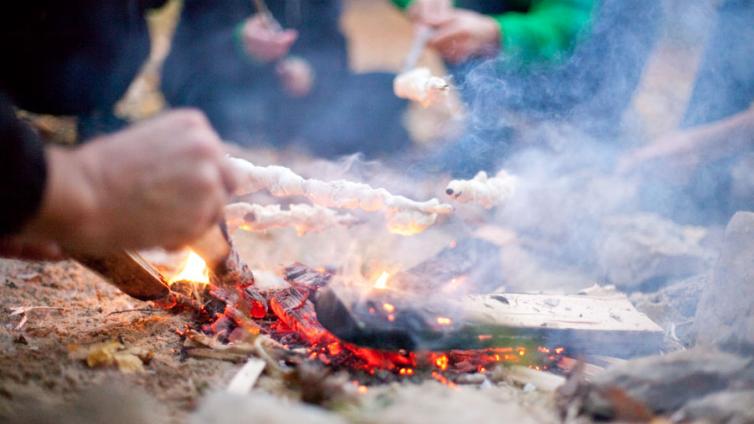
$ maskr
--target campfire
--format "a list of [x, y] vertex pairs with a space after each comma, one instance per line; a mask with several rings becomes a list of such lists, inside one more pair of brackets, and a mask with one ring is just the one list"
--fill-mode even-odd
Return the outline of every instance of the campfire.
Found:
[[[224, 287], [209, 285], [209, 269], [199, 256], [190, 251], [182, 269], [169, 278], [172, 287], [171, 302], [165, 303], [166, 308], [193, 311], [196, 317], [195, 326], [181, 332], [187, 338], [209, 336], [222, 344], [262, 336], [272, 341], [273, 349], [288, 352], [299, 352], [308, 359], [316, 361], [333, 368], [351, 370], [361, 383], [385, 382], [405, 378], [421, 378], [430, 377], [450, 386], [457, 377], [466, 373], [483, 373], [496, 364], [520, 364], [543, 370], [559, 366], [566, 350], [562, 347], [533, 346], [527, 343], [486, 349], [455, 349], [443, 352], [417, 351], [403, 349], [385, 350], [364, 347], [341, 340], [319, 323], [313, 300], [321, 289], [329, 284], [336, 274], [331, 270], [310, 268], [301, 264], [292, 265], [283, 270], [284, 279], [291, 287], [256, 291], [255, 285]], [[370, 314], [388, 322], [394, 322], [400, 313], [396, 306], [386, 302], [376, 306], [372, 300], [368, 300]], [[372, 283], [372, 289], [379, 292], [390, 290], [390, 273], [382, 272]], [[452, 318], [437, 315], [434, 320], [437, 328], [452, 326]], [[479, 335], [480, 342], [492, 339], [491, 335]], [[252, 304], [264, 298], [264, 306], [256, 307]]]

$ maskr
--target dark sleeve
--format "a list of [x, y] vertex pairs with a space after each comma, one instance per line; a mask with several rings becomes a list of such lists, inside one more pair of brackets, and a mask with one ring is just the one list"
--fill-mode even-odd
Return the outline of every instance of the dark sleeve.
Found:
[[173, 40], [171, 51], [165, 63], [162, 76], [162, 88], [168, 102], [173, 106], [196, 106], [197, 101], [229, 87], [247, 87], [252, 83], [260, 79], [261, 75], [274, 75], [272, 63], [264, 65], [256, 63], [245, 54], [237, 39], [237, 28], [252, 14], [251, 1], [230, 0], [221, 2], [204, 0], [185, 0], [181, 16]]
[[291, 49], [290, 54], [304, 58], [311, 64], [319, 76], [320, 81], [323, 77], [330, 76], [336, 79], [341, 79], [343, 73], [348, 70], [348, 56], [346, 39], [340, 29], [340, 20], [342, 13], [341, 1], [329, 0], [314, 2], [303, 2], [300, 21], [288, 26], [297, 29], [300, 37]]
[[43, 144], [30, 128], [16, 117], [15, 111], [10, 101], [4, 94], [0, 92], [0, 236], [5, 236], [18, 232], [27, 221], [37, 212], [41, 203], [46, 180], [46, 165]]

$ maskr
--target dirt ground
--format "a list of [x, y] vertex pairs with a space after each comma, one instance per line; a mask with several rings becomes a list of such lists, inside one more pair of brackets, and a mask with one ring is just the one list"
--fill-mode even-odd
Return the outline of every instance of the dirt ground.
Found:
[[[218, 383], [226, 382], [236, 366], [220, 361], [180, 360], [180, 340], [176, 332], [186, 324], [188, 317], [168, 314], [161, 311], [144, 311], [149, 305], [126, 296], [79, 265], [71, 262], [52, 264], [3, 260], [0, 264], [1, 283], [0, 288], [0, 375], [0, 417], [21, 411], [29, 413], [49, 404], [75, 401], [85, 390], [104, 385], [113, 389], [135, 388], [134, 393], [143, 392], [169, 408], [173, 417], [180, 418], [183, 413], [195, 406], [197, 398], [207, 389]], [[121, 341], [126, 347], [138, 347], [155, 354], [144, 373], [126, 375], [115, 369], [91, 369], [82, 361], [69, 358], [69, 352], [77, 345], [114, 341]], [[43, 307], [15, 316], [9, 313], [17, 307]], [[19, 327], [22, 319], [27, 322]]]

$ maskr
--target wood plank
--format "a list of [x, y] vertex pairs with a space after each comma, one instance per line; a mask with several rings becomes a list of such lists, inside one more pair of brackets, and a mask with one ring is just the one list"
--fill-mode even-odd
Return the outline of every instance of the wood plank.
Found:
[[[574, 356], [593, 354], [627, 357], [658, 352], [663, 339], [663, 330], [646, 316], [637, 311], [624, 295], [597, 296], [579, 295], [516, 294], [511, 293], [467, 296], [458, 300], [450, 300], [437, 296], [414, 297], [388, 290], [374, 294], [365, 300], [362, 293], [351, 293], [349, 289], [330, 287], [320, 292], [315, 300], [318, 318], [326, 328], [342, 339], [364, 346], [382, 349], [398, 349], [444, 351], [455, 349], [479, 349], [516, 346], [522, 344], [555, 347], [565, 347], [567, 354]], [[389, 304], [389, 314], [384, 311], [384, 304]]]

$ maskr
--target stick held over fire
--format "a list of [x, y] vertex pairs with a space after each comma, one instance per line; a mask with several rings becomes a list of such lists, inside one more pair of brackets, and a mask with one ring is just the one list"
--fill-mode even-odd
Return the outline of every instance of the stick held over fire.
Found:
[[259, 166], [242, 159], [230, 158], [230, 162], [242, 179], [237, 194], [246, 194], [266, 190], [275, 197], [303, 196], [309, 199], [313, 204], [328, 208], [359, 209], [369, 212], [382, 212], [386, 215], [388, 229], [391, 233], [403, 235], [413, 235], [423, 231], [434, 224], [439, 216], [453, 213], [453, 207], [434, 198], [426, 201], [417, 201], [398, 195], [392, 194], [383, 188], [374, 188], [366, 184], [344, 180], [331, 181], [327, 182], [315, 179], [307, 179], [282, 166]]
[[493, 177], [489, 177], [485, 171], [480, 171], [473, 179], [467, 180], [453, 180], [447, 185], [446, 194], [456, 201], [463, 203], [472, 203], [477, 204], [486, 209], [503, 205], [514, 195], [517, 184], [517, 178], [509, 174], [505, 171], [501, 170]]
[[450, 86], [446, 80], [440, 77], [434, 76], [428, 68], [420, 67], [402, 73], [396, 76], [393, 83], [394, 94], [398, 97], [414, 101], [419, 103], [424, 107], [428, 107], [447, 95]]
[[225, 213], [228, 230], [232, 232], [238, 227], [246, 231], [258, 232], [278, 228], [294, 228], [299, 235], [314, 232], [319, 232], [331, 227], [340, 226], [351, 227], [359, 222], [357, 218], [349, 214], [341, 214], [331, 209], [316, 205], [300, 204], [290, 205], [287, 210], [281, 209], [280, 205], [263, 205], [243, 203], [236, 203], [226, 206]]

